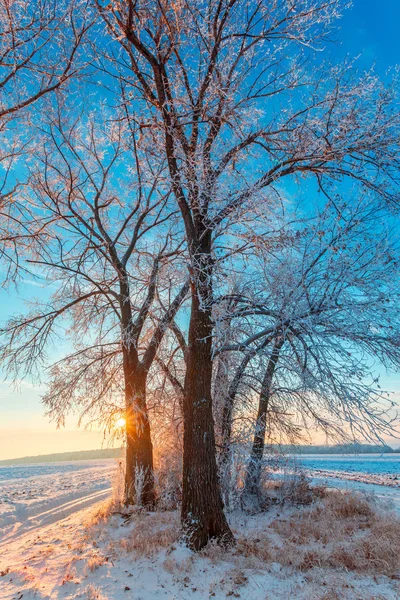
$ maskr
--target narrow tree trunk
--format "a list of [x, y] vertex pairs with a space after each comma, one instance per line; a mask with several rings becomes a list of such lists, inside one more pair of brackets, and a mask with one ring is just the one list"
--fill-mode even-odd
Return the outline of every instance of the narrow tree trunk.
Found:
[[234, 402], [235, 393], [233, 396], [228, 392], [227, 396], [225, 396], [222, 411], [220, 433], [220, 446], [218, 456], [218, 467], [221, 485], [221, 490], [225, 505], [229, 507], [230, 490], [232, 481], [231, 473], [232, 459], [231, 437], [232, 433], [232, 425]]
[[223, 353], [218, 358], [214, 376], [213, 395], [213, 413], [214, 417], [216, 442], [219, 447], [221, 447], [223, 438], [223, 424], [226, 395], [226, 391], [229, 386], [229, 358], [228, 353]]
[[211, 386], [212, 386], [212, 321], [210, 303], [211, 292], [210, 273], [207, 262], [202, 264], [203, 257], [199, 256], [197, 263], [199, 269], [192, 283], [192, 302], [188, 344], [188, 355], [183, 408], [184, 418], [183, 496], [182, 503], [182, 526], [187, 543], [193, 550], [199, 550], [207, 544], [210, 539], [216, 539], [222, 543], [233, 543], [233, 537], [224, 514], [217, 469]]
[[278, 360], [280, 351], [284, 342], [284, 337], [276, 338], [263, 380], [259, 400], [258, 411], [252, 449], [245, 477], [244, 496], [253, 495], [258, 495], [260, 489], [261, 469], [265, 445], [266, 424], [272, 388], [273, 377]]
[[[245, 354], [236, 370], [229, 386], [223, 402], [221, 425], [221, 446], [219, 456], [219, 464], [221, 468], [230, 462], [232, 429], [233, 419], [233, 413], [237, 392], [250, 360], [256, 355], [258, 350], [252, 350]], [[263, 349], [270, 341], [269, 337], [263, 343], [259, 350]]]
[[222, 408], [221, 431], [221, 439], [220, 462], [224, 461], [225, 455], [229, 453], [230, 443], [231, 445], [232, 424], [233, 412], [235, 399], [238, 388], [246, 366], [248, 361], [243, 360], [236, 371], [224, 399], [223, 410]]
[[136, 504], [150, 508], [154, 506], [155, 500], [153, 466], [153, 448], [151, 440], [150, 426], [146, 403], [146, 372], [139, 368], [132, 365], [128, 356], [124, 361], [126, 413], [126, 460], [125, 483], [125, 503], [129, 505]]
[[218, 465], [221, 483], [222, 492], [225, 504], [229, 506], [229, 495], [231, 483], [231, 473], [232, 453], [231, 442], [233, 415], [234, 401], [236, 393], [236, 389], [233, 393], [232, 386], [230, 386], [227, 395], [225, 396], [221, 421], [221, 439], [218, 457]]
[[[223, 441], [223, 424], [226, 395], [229, 385], [231, 365], [231, 352], [220, 352], [216, 360], [213, 361], [214, 374], [213, 379], [213, 411], [215, 426], [216, 443], [220, 449]], [[218, 324], [218, 333], [214, 325], [214, 336], [218, 338], [223, 345], [228, 344], [231, 340], [232, 336], [231, 319], [231, 314], [235, 304], [233, 301], [226, 301], [219, 304], [213, 316], [215, 322], [222, 316], [225, 318]]]
[[222, 478], [222, 488], [226, 494], [230, 482], [230, 467], [232, 455], [231, 448], [232, 425], [233, 421], [233, 413], [236, 395], [245, 370], [252, 355], [249, 352], [242, 360], [235, 373], [224, 399], [222, 411], [221, 424], [221, 445], [219, 455], [219, 471]]

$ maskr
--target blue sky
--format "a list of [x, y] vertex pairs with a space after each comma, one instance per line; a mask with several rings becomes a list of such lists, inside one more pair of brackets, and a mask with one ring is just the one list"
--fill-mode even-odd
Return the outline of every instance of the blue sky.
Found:
[[[1, 381], [0, 386], [0, 459], [25, 455], [84, 449], [100, 448], [104, 436], [98, 431], [85, 432], [76, 428], [76, 419], [70, 418], [65, 431], [56, 431], [55, 426], [49, 423], [43, 413], [43, 408], [40, 402], [40, 394], [44, 388], [29, 381], [20, 382], [19, 389], [12, 389], [7, 381]], [[341, 23], [341, 31], [336, 32], [334, 37], [341, 42], [329, 50], [339, 57], [360, 55], [359, 65], [367, 69], [374, 63], [378, 73], [384, 77], [388, 68], [400, 62], [400, 37], [398, 33], [398, 25], [400, 21], [400, 0], [354, 0], [354, 7], [347, 11]], [[24, 310], [24, 302], [36, 297], [45, 297], [50, 289], [41, 287], [30, 278], [22, 283], [17, 291], [8, 292], [0, 288], [0, 324], [13, 314]], [[381, 386], [396, 393], [400, 401], [400, 373], [388, 375], [382, 372]], [[60, 351], [59, 347], [53, 350], [55, 356]]]
[[341, 40], [341, 50], [351, 55], [358, 55], [361, 51], [363, 62], [368, 66], [371, 62], [375, 62], [378, 71], [382, 73], [389, 67], [400, 62], [400, 43], [398, 31], [398, 25], [400, 21], [400, 2], [396, 0], [354, 0], [354, 5], [345, 15], [342, 21]]

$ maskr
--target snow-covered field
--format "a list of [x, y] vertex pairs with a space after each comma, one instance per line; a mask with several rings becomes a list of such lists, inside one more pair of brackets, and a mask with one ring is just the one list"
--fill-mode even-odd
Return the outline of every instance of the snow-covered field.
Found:
[[304, 455], [298, 459], [311, 477], [314, 483], [351, 491], [359, 491], [373, 495], [391, 504], [396, 511], [400, 512], [400, 454], [389, 454], [385, 455], [377, 454], [354, 455]]
[[[231, 597], [252, 600], [285, 600], [292, 598], [299, 600], [379, 600], [400, 600], [400, 579], [373, 575], [348, 573], [344, 570], [320, 568], [302, 571], [284, 564], [276, 550], [281, 542], [272, 524], [288, 523], [296, 509], [273, 508], [268, 513], [251, 517], [238, 514], [229, 517], [239, 541], [240, 550], [225, 555], [218, 549], [212, 549], [202, 555], [195, 555], [181, 545], [177, 538], [178, 516], [174, 513], [143, 514], [130, 521], [116, 514], [107, 522], [94, 517], [110, 493], [111, 480], [118, 466], [115, 460], [52, 464], [0, 470], [0, 600], [82, 599], [87, 600], [152, 600], [163, 599], [167, 600], [215, 598], [219, 600]], [[327, 468], [330, 484], [355, 489], [364, 488], [400, 507], [400, 489], [390, 485], [383, 486], [362, 481], [339, 479], [338, 470]], [[264, 562], [247, 550], [247, 545], [253, 546], [268, 541], [268, 560]], [[314, 473], [316, 481], [325, 479], [324, 474]], [[364, 473], [366, 480], [372, 474]], [[357, 472], [350, 469], [349, 476]]]
[[332, 477], [336, 478], [394, 487], [400, 489], [400, 454], [361, 454], [356, 456], [350, 455], [304, 455], [297, 458], [303, 466], [319, 476]]

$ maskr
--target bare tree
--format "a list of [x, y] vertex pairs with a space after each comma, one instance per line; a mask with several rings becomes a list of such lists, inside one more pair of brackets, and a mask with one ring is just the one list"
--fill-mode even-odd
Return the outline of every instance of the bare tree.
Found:
[[[9, 204], [13, 203], [13, 218], [18, 220], [20, 213], [28, 209], [24, 206], [18, 206], [16, 191], [25, 179], [26, 171], [21, 163], [29, 157], [34, 139], [33, 123], [41, 118], [38, 103], [48, 95], [65, 87], [69, 82], [78, 78], [89, 64], [85, 52], [88, 33], [94, 22], [94, 15], [89, 2], [84, 0], [35, 0], [28, 2], [21, 0], [0, 0], [0, 164], [2, 171], [0, 186], [0, 255], [7, 259], [5, 280], [15, 277], [20, 265], [17, 251], [20, 242], [24, 240], [26, 233], [19, 228], [19, 236], [15, 235], [13, 226], [10, 230]], [[35, 104], [36, 110], [32, 111]]]
[[[171, 298], [171, 273], [163, 283], [173, 257], [179, 259], [180, 239], [170, 223], [174, 213], [169, 206], [170, 191], [165, 180], [163, 163], [143, 154], [137, 143], [138, 132], [126, 114], [89, 116], [78, 114], [69, 121], [64, 118], [63, 106], [59, 107], [48, 127], [42, 131], [43, 141], [41, 152], [31, 173], [27, 198], [32, 209], [20, 221], [21, 229], [31, 231], [30, 243], [25, 248], [25, 261], [50, 281], [55, 290], [49, 302], [34, 309], [30, 314], [12, 318], [1, 332], [4, 340], [1, 350], [2, 362], [14, 373], [31, 372], [46, 361], [46, 352], [59, 327], [68, 322], [71, 337], [78, 348], [54, 367], [52, 384], [45, 400], [50, 410], [60, 421], [74, 398], [83, 385], [91, 406], [107, 404], [115, 384], [121, 386], [121, 354], [125, 402], [126, 434], [126, 503], [136, 502], [151, 506], [154, 502], [152, 442], [146, 400], [146, 379], [166, 330], [178, 311], [188, 291], [185, 272], [175, 263]], [[135, 498], [134, 482], [139, 469], [144, 479], [140, 498]], [[134, 156], [134, 169], [125, 169], [126, 156]], [[156, 301], [156, 291], [163, 300], [165, 309]], [[101, 373], [102, 377], [95, 385], [94, 378]]]
[[349, 178], [391, 203], [397, 199], [399, 120], [394, 108], [394, 88], [385, 88], [372, 73], [356, 76], [352, 64], [324, 68], [319, 60], [312, 62], [313, 49], [323, 40], [345, 3], [334, 0], [306, 0], [263, 2], [229, 0], [205, 2], [150, 2], [146, 0], [127, 0], [116, 2], [95, 1], [111, 36], [123, 48], [125, 64], [121, 59], [114, 67], [131, 81], [132, 94], [142, 101], [141, 122], [158, 133], [159, 150], [167, 159], [172, 189], [184, 223], [190, 256], [192, 305], [189, 332], [184, 407], [185, 436], [184, 446], [182, 522], [190, 546], [199, 550], [211, 537], [231, 543], [232, 536], [224, 516], [218, 485], [211, 395], [212, 375], [212, 288], [215, 231], [228, 221], [237, 222], [251, 205], [269, 200], [284, 180], [311, 176], [325, 194], [332, 194], [331, 186]]
[[[358, 203], [329, 205], [314, 218], [309, 213], [302, 223], [294, 224], [295, 230], [291, 243], [272, 251], [268, 245], [258, 247], [259, 267], [254, 267], [240, 295], [235, 295], [237, 309], [226, 316], [237, 336], [218, 351], [241, 351], [241, 361], [231, 380], [225, 399], [225, 442], [223, 448], [228, 453], [232, 426], [232, 414], [239, 389], [250, 385], [251, 390], [259, 390], [257, 414], [253, 431], [252, 448], [245, 481], [245, 495], [258, 494], [267, 426], [272, 427], [275, 419], [282, 430], [283, 420], [279, 415], [291, 415], [307, 428], [307, 420], [330, 435], [377, 441], [383, 434], [393, 433], [393, 416], [389, 410], [393, 405], [379, 389], [378, 380], [373, 375], [373, 361], [396, 370], [400, 363], [400, 335], [397, 299], [399, 292], [398, 282], [399, 254], [398, 242], [389, 227], [390, 215], [363, 197]], [[244, 318], [247, 330], [242, 323]]]

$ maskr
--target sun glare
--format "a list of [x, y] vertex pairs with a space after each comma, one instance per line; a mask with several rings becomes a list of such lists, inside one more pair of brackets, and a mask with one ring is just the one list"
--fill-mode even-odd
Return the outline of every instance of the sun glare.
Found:
[[116, 428], [124, 428], [126, 425], [126, 419], [122, 417], [118, 419], [116, 423]]

